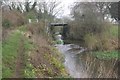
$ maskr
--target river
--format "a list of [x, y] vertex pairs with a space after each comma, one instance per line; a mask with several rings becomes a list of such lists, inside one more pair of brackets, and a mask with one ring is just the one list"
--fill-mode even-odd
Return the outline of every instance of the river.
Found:
[[56, 45], [56, 48], [64, 55], [65, 59], [65, 60], [64, 64], [67, 71], [71, 77], [76, 78], [117, 78], [117, 74], [118, 70], [117, 72], [118, 67], [115, 65], [117, 65], [116, 60], [112, 59], [114, 60], [110, 59], [112, 60], [103, 60], [97, 59], [97, 58], [93, 56], [90, 53], [86, 52], [88, 53], [83, 52], [87, 50], [85, 49], [84, 48], [74, 44], [64, 44], [66, 45], [58, 44], [60, 45]]
[[82, 53], [85, 49], [83, 49], [83, 48], [78, 46], [78, 45], [71, 44], [67, 44], [65, 45], [57, 45], [58, 50], [65, 56], [65, 62], [64, 63], [65, 67], [70, 75], [71, 77], [76, 78], [87, 78], [88, 77], [86, 71], [85, 73], [85, 69], [83, 68], [85, 68], [83, 64], [82, 65], [82, 61], [81, 63], [78, 55]]

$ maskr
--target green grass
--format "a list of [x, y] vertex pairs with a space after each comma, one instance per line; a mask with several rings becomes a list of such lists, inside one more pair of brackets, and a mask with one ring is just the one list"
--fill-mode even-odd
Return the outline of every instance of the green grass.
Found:
[[25, 63], [26, 65], [24, 71], [24, 77], [27, 78], [34, 78], [35, 77], [35, 73], [34, 66], [30, 63], [29, 59], [30, 61], [29, 57], [29, 53], [28, 55], [29, 51], [32, 51], [30, 50], [34, 48], [32, 47], [36, 47], [32, 44], [31, 45], [28, 39], [27, 39], [24, 41], [25, 53], [26, 58]]
[[[2, 58], [3, 62], [2, 69], [2, 77], [5, 78], [13, 77], [13, 75], [15, 68], [15, 63], [17, 56], [18, 52], [17, 51], [19, 48], [20, 41], [22, 37], [25, 37], [19, 32], [13, 32], [15, 33], [11, 34], [9, 38], [3, 43], [2, 48], [3, 52], [2, 50]], [[33, 70], [30, 70], [34, 68], [31, 66], [27, 66], [31, 63], [27, 60], [28, 58], [28, 54], [27, 54], [29, 50], [33, 48], [34, 46], [31, 44], [30, 43], [28, 39], [26, 38], [24, 38], [24, 46], [23, 47], [25, 48], [24, 61], [26, 65], [24, 69], [25, 74], [24, 72], [23, 76], [26, 77], [31, 77], [35, 76], [33, 72]], [[24, 26], [20, 28], [20, 31], [25, 31], [25, 30]]]
[[11, 77], [14, 71], [15, 67], [15, 62], [17, 54], [17, 52], [19, 45], [20, 39], [22, 35], [21, 34], [16, 32], [17, 33], [12, 34], [8, 39], [8, 40], [3, 43], [2, 46], [2, 63], [3, 61], [2, 70], [2, 77], [4, 78]]
[[27, 78], [35, 78], [35, 70], [33, 65], [29, 62], [28, 63], [27, 61], [26, 66], [24, 70], [24, 77]]
[[[55, 68], [59, 70], [59, 71], [56, 76], [53, 76], [57, 78], [62, 77], [69, 77], [67, 73], [63, 64], [62, 63], [63, 59], [62, 61], [63, 56], [60, 55], [59, 51], [55, 48], [50, 48], [53, 53], [51, 57], [50, 56], [50, 55], [46, 53], [45, 55], [44, 53], [44, 57], [49, 60], [49, 63], [53, 65]], [[52, 74], [55, 73], [50, 71], [51, 75]]]
[[113, 25], [110, 29], [110, 33], [113, 37], [117, 37], [118, 39], [118, 26], [117, 25]]
[[101, 51], [97, 51], [99, 52], [93, 52], [93, 55], [98, 58], [101, 59], [113, 59], [120, 58], [119, 56], [118, 58], [118, 51], [109, 51], [111, 52], [103, 51], [105, 52]]
[[[107, 52], [109, 51], [99, 51], [93, 52], [93, 55], [98, 58], [101, 59], [114, 59], [119, 58], [120, 60], [120, 57], [118, 55], [118, 51], [116, 50], [111, 51]], [[118, 25], [114, 25], [110, 27], [110, 33], [112, 38], [114, 39], [115, 37], [115, 39], [118, 38]]]
[[23, 32], [27, 31], [27, 27], [26, 26], [22, 26], [18, 28], [19, 30]]

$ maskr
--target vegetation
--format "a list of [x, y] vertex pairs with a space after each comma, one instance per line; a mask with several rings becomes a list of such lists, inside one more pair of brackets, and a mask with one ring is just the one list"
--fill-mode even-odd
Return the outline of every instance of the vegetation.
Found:
[[111, 25], [110, 32], [111, 36], [115, 38], [118, 38], [118, 32], [119, 28], [118, 30], [118, 25], [113, 25], [112, 27]]
[[120, 7], [120, 2], [113, 2], [115, 3], [111, 3], [111, 7], [109, 8], [110, 12], [111, 16], [112, 14], [112, 18], [114, 18], [117, 22], [118, 20], [118, 24], [120, 19], [118, 12], [118, 10], [119, 12], [118, 7]]
[[[89, 3], [76, 3], [73, 7], [71, 13], [72, 17], [73, 15], [74, 20], [70, 22], [69, 20], [69, 31], [67, 37], [68, 39], [77, 40], [81, 41], [82, 42], [84, 47], [86, 47], [90, 50], [99, 50], [97, 51], [101, 50], [103, 51], [110, 50], [108, 51], [112, 50], [114, 50], [110, 48], [114, 46], [114, 45], [111, 40], [115, 40], [115, 44], [117, 44], [117, 41], [116, 41], [118, 39], [117, 35], [118, 37], [118, 31], [117, 26], [115, 26], [109, 22], [107, 22], [109, 21], [103, 18], [106, 16], [100, 16], [103, 14], [108, 14], [108, 13], [101, 13], [98, 11], [101, 4], [102, 5], [107, 6], [111, 4], [109, 3], [110, 4], [104, 3], [91, 3], [87, 2]], [[105, 12], [108, 10], [106, 9], [105, 9]], [[96, 6], [97, 4], [97, 8]]]
[[[105, 60], [106, 60], [111, 64], [115, 63], [116, 66], [117, 62], [117, 59], [119, 59], [118, 55], [118, 51], [120, 48], [118, 45], [118, 37], [119, 35], [118, 30], [118, 26], [114, 23], [119, 23], [119, 19], [117, 11], [118, 3], [114, 3], [108, 2], [109, 3], [101, 2], [102, 3], [96, 2], [92, 3], [88, 2], [84, 3], [75, 3], [71, 8], [71, 18], [63, 17], [65, 18], [59, 19], [57, 18], [60, 13], [62, 10], [59, 2], [58, 1], [46, 2], [48, 1], [42, 2], [38, 2], [34, 1], [34, 2], [27, 1], [22, 4], [19, 1], [18, 3], [9, 1], [3, 0], [3, 2], [0, 1], [3, 7], [2, 8], [2, 42], [2, 59], [3, 63], [2, 68], [2, 77], [5, 78], [14, 78], [12, 77], [19, 78], [47, 78], [45, 77], [52, 78], [59, 78], [63, 79], [64, 78], [69, 77], [64, 65], [63, 64], [64, 60], [64, 56], [61, 56], [60, 52], [52, 45], [57, 44], [63, 44], [63, 40], [57, 40], [55, 44], [54, 38], [55, 34], [57, 31], [61, 33], [66, 41], [69, 41], [76, 42], [76, 44], [82, 44], [83, 47], [87, 48], [86, 54], [80, 54], [80, 56], [83, 61], [88, 66], [87, 69], [91, 71], [96, 72], [95, 76], [101, 72], [102, 72], [102, 69], [93, 69], [97, 66], [98, 67], [102, 67], [102, 65], [109, 66], [103, 62], [100, 61]], [[67, 22], [69, 26], [65, 27], [61, 27], [57, 28], [51, 27], [51, 32], [49, 27], [49, 23], [54, 22], [63, 22], [61, 21]], [[101, 76], [106, 75], [107, 77], [107, 75], [104, 70], [102, 75], [98, 75]], [[100, 63], [100, 65], [97, 65], [93, 63], [96, 61]], [[107, 70], [108, 74], [108, 75], [112, 76], [109, 70]], [[31, 23], [27, 20], [32, 19], [32, 23]], [[113, 65], [110, 67], [112, 68], [115, 66]], [[116, 74], [112, 75], [116, 77]], [[91, 67], [93, 68], [89, 68], [89, 66]], [[116, 67], [115, 72], [117, 69]], [[34, 21], [37, 20], [36, 22]]]
[[26, 23], [26, 20], [23, 14], [21, 14], [21, 13], [14, 10], [12, 11], [2, 11], [2, 26], [5, 27], [9, 27], [7, 28], [11, 27], [15, 27], [20, 26]]
[[2, 59], [3, 63], [3, 67], [2, 65], [3, 71], [2, 72], [3, 78], [12, 77], [14, 73], [15, 65], [16, 62], [15, 61], [17, 58], [17, 50], [19, 49], [20, 39], [22, 37], [20, 33], [15, 32], [15, 33], [12, 34], [7, 41], [3, 43], [2, 47], [2, 51], [3, 61]]
[[[51, 41], [49, 37], [46, 34], [45, 28], [42, 26], [44, 26], [44, 22], [41, 21], [40, 23], [33, 23], [24, 25], [14, 29], [13, 31], [12, 29], [11, 35], [8, 36], [10, 37], [5, 40], [3, 44], [3, 63], [4, 65], [2, 66], [3, 70], [3, 78], [18, 77], [34, 78], [37, 77], [63, 77], [68, 76], [67, 72], [66, 72], [64, 67], [62, 63], [63, 62], [58, 61], [58, 59], [57, 58], [61, 57], [57, 55], [55, 55], [59, 52], [54, 52], [55, 49], [53, 50], [48, 46], [51, 45]], [[24, 65], [20, 65], [18, 66], [23, 66], [23, 68], [19, 70], [21, 70], [21, 75], [17, 76], [15, 75], [19, 73], [18, 71], [16, 74], [16, 66], [18, 62], [15, 61], [19, 60], [16, 58], [19, 56], [23, 57], [24, 62], [21, 64], [25, 64]], [[34, 59], [37, 59], [37, 62], [41, 57], [45, 57], [42, 59], [46, 62], [45, 63], [41, 61], [39, 62], [41, 63], [35, 63], [34, 65]], [[23, 56], [17, 54], [20, 54], [19, 51], [21, 49], [21, 45], [20, 47], [19, 44], [23, 44], [23, 46], [22, 46], [24, 51]], [[37, 48], [39, 48], [38, 50], [41, 52], [39, 53], [35, 53]], [[32, 39], [29, 39], [28, 35], [32, 37]], [[22, 38], [24, 38], [22, 42], [21, 41]], [[38, 58], [36, 55], [40, 55], [39, 56]], [[48, 51], [46, 50], [47, 48], [49, 50]], [[50, 52], [49, 49], [50, 49], [51, 49]], [[33, 57], [35, 56], [36, 56], [37, 57]], [[32, 58], [33, 60], [30, 59]], [[15, 38], [14, 36], [15, 34]], [[40, 48], [38, 47], [42, 47]], [[10, 68], [9, 66], [10, 64]], [[42, 42], [39, 42], [40, 41]], [[42, 55], [44, 56], [41, 56]], [[47, 60], [49, 61], [46, 61]], [[12, 65], [13, 64], [15, 65]], [[49, 66], [50, 65], [52, 66]], [[37, 67], [39, 68], [36, 68]], [[39, 76], [40, 75], [42, 76]]]
[[93, 52], [94, 56], [100, 59], [115, 59], [119, 58], [118, 53], [118, 51], [112, 51], [108, 52], [106, 51], [102, 52], [104, 51], [100, 51], [98, 52]]

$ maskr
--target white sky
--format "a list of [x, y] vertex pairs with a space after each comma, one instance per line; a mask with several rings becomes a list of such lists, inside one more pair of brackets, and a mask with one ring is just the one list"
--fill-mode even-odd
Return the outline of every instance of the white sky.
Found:
[[[87, 1], [94, 2], [118, 2], [120, 0], [57, 0], [55, 1], [60, 1], [61, 3], [60, 7], [61, 6], [63, 6], [63, 11], [61, 16], [58, 17], [68, 16], [69, 18], [70, 10], [70, 6], [75, 2], [89, 2]], [[51, 2], [55, 0], [29, 0], [32, 1], [39, 1], [37, 2], [46, 1], [51, 1]], [[25, 0], [9, 0], [12, 2], [16, 2], [18, 1], [23, 2], [27, 0]]]
[[63, 10], [63, 16], [68, 16], [70, 13], [70, 6], [76, 1], [74, 0], [59, 0], [62, 2], [61, 5], [65, 5], [63, 7], [64, 12]]
[[[60, 1], [62, 3], [59, 5], [63, 7], [62, 15], [58, 17], [67, 16], [71, 13], [70, 12], [69, 6], [72, 5], [73, 2], [74, 4], [75, 0], [57, 0], [55, 1]], [[21, 2], [25, 2], [27, 0], [9, 0], [12, 2], [17, 2], [17, 1]], [[51, 1], [51, 2], [56, 0], [34, 0], [40, 2], [44, 1], [42, 2], [47, 1]], [[28, 0], [31, 1], [35, 1], [33, 0]]]

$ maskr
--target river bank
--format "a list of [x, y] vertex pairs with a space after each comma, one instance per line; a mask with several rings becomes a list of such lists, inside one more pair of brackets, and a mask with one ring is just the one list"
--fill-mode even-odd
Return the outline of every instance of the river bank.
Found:
[[65, 61], [64, 63], [65, 67], [70, 75], [71, 77], [76, 78], [117, 78], [118, 76], [118, 72], [117, 74], [118, 68], [117, 63], [118, 65], [118, 60], [117, 58], [111, 59], [113, 58], [109, 59], [101, 59], [97, 57], [91, 52], [85, 52], [85, 49], [80, 47], [79, 45], [70, 44], [67, 44], [63, 45], [58, 45], [57, 48], [65, 57]]
[[[28, 25], [24, 25], [17, 28], [13, 30], [12, 31], [8, 38], [3, 42], [2, 48], [3, 52], [2, 51], [3, 56], [2, 61], [3, 59], [2, 70], [2, 77], [5, 78], [51, 78], [68, 77], [68, 74], [65, 69], [62, 60], [63, 59], [58, 50], [54, 48], [55, 47], [51, 45], [51, 41], [48, 36], [47, 38], [43, 32], [39, 33], [35, 30], [36, 31], [32, 34], [30, 30], [34, 31], [34, 29], [39, 28], [39, 25], [37, 24], [30, 24]], [[35, 26], [35, 28], [27, 29], [32, 25], [32, 27]]]

